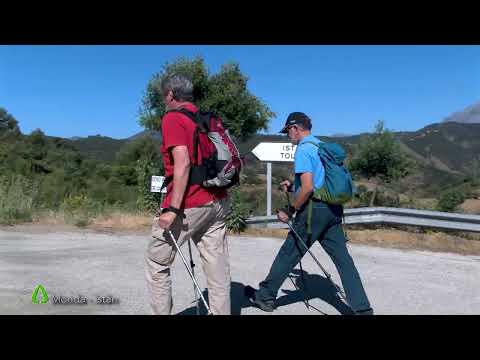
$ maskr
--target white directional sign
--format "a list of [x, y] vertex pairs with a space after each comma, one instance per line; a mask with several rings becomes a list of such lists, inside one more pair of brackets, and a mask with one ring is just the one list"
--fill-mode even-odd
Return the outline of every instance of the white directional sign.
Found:
[[280, 161], [281, 162], [293, 162], [296, 146], [290, 143], [270, 143], [264, 142], [258, 144], [251, 152], [261, 161], [267, 162], [267, 216], [271, 216], [271, 204], [272, 184], [271, 186], [272, 178], [272, 162]]
[[165, 177], [163, 176], [152, 176], [151, 181], [151, 192], [159, 192], [166, 193], [166, 186], [161, 192], [161, 188], [165, 179]]
[[257, 145], [252, 151], [252, 152], [259, 160], [264, 161], [271, 162], [275, 161], [292, 162], [294, 161], [294, 157], [296, 146], [289, 143], [272, 143], [262, 142]]

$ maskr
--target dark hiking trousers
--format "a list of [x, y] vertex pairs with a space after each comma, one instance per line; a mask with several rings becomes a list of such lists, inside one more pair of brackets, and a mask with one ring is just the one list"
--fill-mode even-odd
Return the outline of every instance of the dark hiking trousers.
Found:
[[[298, 211], [293, 224], [294, 228], [310, 249], [314, 241], [318, 240], [332, 260], [340, 276], [347, 300], [354, 311], [370, 309], [370, 304], [364, 289], [358, 272], [346, 246], [347, 241], [342, 227], [343, 207], [314, 201], [312, 205], [312, 235], [310, 240], [307, 236], [307, 225], [308, 205]], [[265, 301], [271, 301], [276, 299], [278, 291], [285, 280], [307, 251], [301, 244], [294, 242], [299, 241], [290, 230], [286, 239], [278, 253], [265, 280], [260, 283], [256, 298]]]

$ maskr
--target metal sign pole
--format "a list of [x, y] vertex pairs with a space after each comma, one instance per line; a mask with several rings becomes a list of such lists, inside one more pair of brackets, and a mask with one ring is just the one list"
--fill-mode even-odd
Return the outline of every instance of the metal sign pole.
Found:
[[267, 216], [271, 216], [271, 205], [272, 191], [271, 186], [272, 188], [272, 164], [271, 162], [267, 162]]
[[267, 162], [267, 200], [267, 216], [272, 216], [272, 162], [294, 162], [295, 147], [290, 143], [271, 143], [263, 142], [256, 145], [254, 149], [252, 149], [252, 153], [262, 162]]

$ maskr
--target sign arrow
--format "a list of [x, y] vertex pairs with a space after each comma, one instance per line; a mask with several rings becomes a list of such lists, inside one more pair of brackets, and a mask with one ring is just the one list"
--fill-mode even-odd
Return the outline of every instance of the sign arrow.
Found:
[[272, 143], [262, 142], [257, 145], [251, 152], [261, 161], [271, 162], [275, 161], [288, 162], [293, 162], [296, 146], [289, 143]]

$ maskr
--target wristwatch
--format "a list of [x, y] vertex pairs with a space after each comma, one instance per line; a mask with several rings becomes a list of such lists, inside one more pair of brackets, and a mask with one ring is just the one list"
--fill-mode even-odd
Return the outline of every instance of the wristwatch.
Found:
[[166, 208], [165, 207], [162, 211], [162, 215], [163, 214], [167, 212], [172, 212], [179, 216], [183, 216], [183, 211], [180, 209], [170, 206]]
[[291, 205], [289, 205], [282, 209], [283, 213], [284, 212], [288, 215], [289, 219], [290, 217], [291, 219], [296, 212], [296, 208]]

